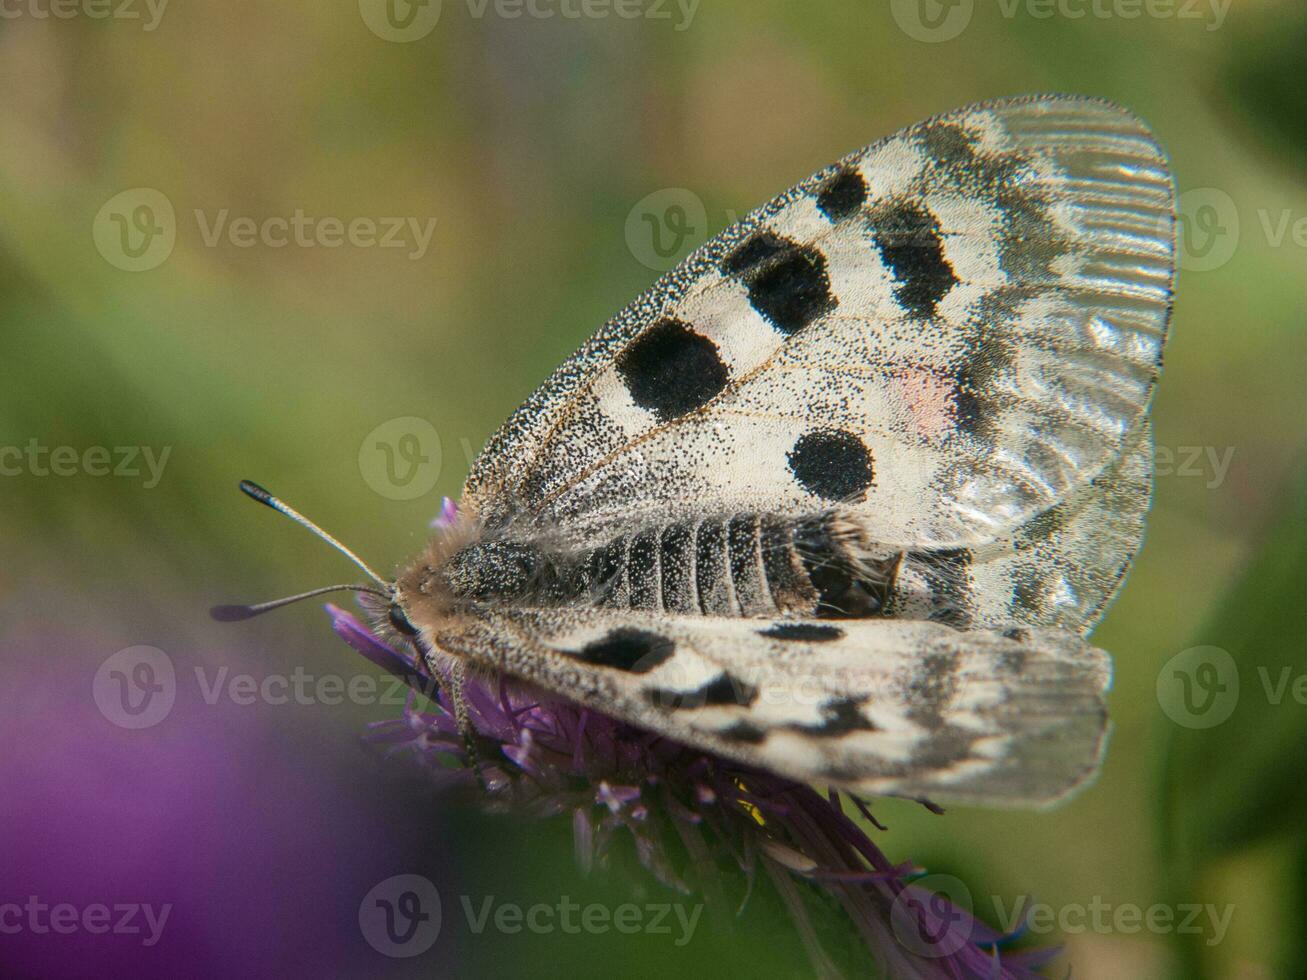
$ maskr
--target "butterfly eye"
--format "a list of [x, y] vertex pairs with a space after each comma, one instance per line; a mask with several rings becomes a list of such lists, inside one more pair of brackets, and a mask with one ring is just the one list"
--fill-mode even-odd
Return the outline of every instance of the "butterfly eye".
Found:
[[407, 636], [414, 636], [418, 634], [418, 630], [413, 625], [401, 607], [396, 604], [392, 604], [389, 609], [388, 618], [391, 625], [400, 633]]

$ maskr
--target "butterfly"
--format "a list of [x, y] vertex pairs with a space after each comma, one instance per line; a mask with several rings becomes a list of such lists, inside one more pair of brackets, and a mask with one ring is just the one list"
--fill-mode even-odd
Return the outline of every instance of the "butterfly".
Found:
[[[503, 673], [674, 740], [794, 778], [857, 792], [996, 806], [1046, 805], [1063, 798], [1097, 772], [1106, 739], [1111, 657], [1083, 639], [1117, 592], [1142, 538], [1153, 473], [1149, 406], [1159, 372], [1174, 288], [1174, 190], [1165, 157], [1144, 123], [1108, 101], [1041, 95], [973, 105], [910, 127], [843, 158], [759, 208], [700, 248], [605, 325], [512, 414], [474, 462], [453, 521], [379, 593], [387, 627], [455, 668]], [[246, 492], [290, 510], [251, 484]]]

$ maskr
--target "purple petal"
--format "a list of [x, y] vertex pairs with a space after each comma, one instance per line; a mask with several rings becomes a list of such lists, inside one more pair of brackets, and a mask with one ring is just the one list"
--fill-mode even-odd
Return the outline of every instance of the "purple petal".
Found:
[[384, 643], [354, 615], [328, 602], [324, 607], [332, 619], [332, 629], [349, 645], [371, 662], [404, 680], [407, 684], [420, 688], [424, 680], [424, 675], [413, 659]]
[[453, 525], [457, 518], [458, 511], [457, 502], [446, 496], [442, 498], [440, 514], [430, 522], [430, 526], [435, 529], [445, 529]]

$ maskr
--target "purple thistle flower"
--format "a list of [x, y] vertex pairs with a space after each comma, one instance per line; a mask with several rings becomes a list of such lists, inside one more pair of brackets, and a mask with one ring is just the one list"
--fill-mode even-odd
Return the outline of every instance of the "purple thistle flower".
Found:
[[[822, 888], [837, 899], [882, 971], [891, 977], [1024, 980], [1059, 952], [1056, 948], [1004, 953], [1002, 947], [1017, 937], [996, 932], [944, 897], [913, 884], [921, 870], [891, 862], [845, 811], [845, 800], [866, 820], [879, 828], [863, 800], [848, 794], [821, 795], [812, 787], [684, 745], [507, 678], [466, 678], [463, 691], [474, 733], [469, 746], [454, 717], [449, 659], [438, 654], [430, 677], [416, 648], [396, 648], [384, 642], [351, 613], [329, 604], [334, 630], [364, 657], [403, 679], [412, 688], [402, 717], [370, 724], [365, 739], [389, 757], [405, 758], [443, 788], [478, 794], [483, 806], [571, 818], [577, 861], [586, 871], [602, 861], [615, 838], [629, 833], [640, 863], [666, 887], [683, 893], [700, 892], [709, 904], [723, 906], [728, 882], [721, 867], [737, 867], [751, 888], [760, 868], [771, 881], [793, 919], [815, 971], [826, 977], [840, 974], [818, 942], [805, 897], [806, 887]], [[419, 710], [418, 694], [430, 700], [432, 711]]]
[[446, 529], [453, 525], [457, 517], [457, 502], [446, 496], [442, 498], [440, 514], [430, 522], [430, 528], [435, 529]]

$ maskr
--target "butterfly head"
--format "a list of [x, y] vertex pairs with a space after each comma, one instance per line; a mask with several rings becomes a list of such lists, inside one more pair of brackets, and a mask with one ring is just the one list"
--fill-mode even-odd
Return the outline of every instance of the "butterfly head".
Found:
[[481, 604], [518, 599], [529, 593], [539, 579], [544, 558], [539, 550], [529, 545], [484, 539], [481, 524], [469, 513], [461, 513], [456, 521], [440, 525], [423, 553], [398, 575], [392, 589], [392, 600], [386, 617], [397, 631], [411, 635], [426, 629], [436, 630], [443, 623]]

